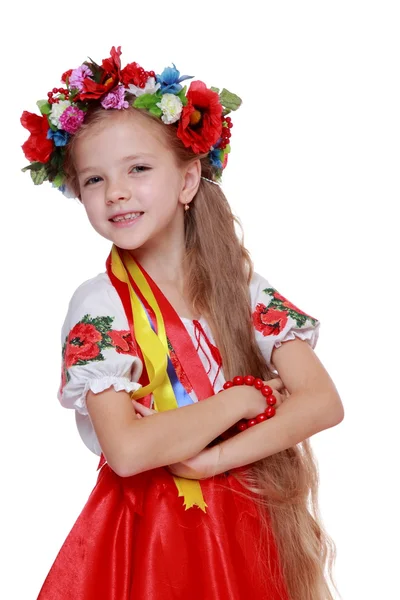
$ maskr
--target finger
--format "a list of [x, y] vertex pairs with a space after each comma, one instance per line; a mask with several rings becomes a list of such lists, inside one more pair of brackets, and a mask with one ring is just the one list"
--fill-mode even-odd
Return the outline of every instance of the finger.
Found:
[[274, 391], [273, 397], [274, 396], [276, 400], [276, 402], [275, 407], [279, 407], [283, 402], [284, 400], [284, 396], [280, 393], [278, 391]]
[[[276, 390], [273, 390], [272, 398], [275, 398], [275, 405], [274, 403], [275, 408], [277, 408], [282, 404], [285, 399], [285, 395], [282, 393]], [[268, 404], [268, 398], [266, 398], [267, 402]]]
[[270, 385], [268, 386], [275, 390], [279, 390], [279, 391], [283, 390], [285, 386], [284, 385], [283, 381], [279, 378], [274, 378], [267, 381], [264, 381], [264, 385]]
[[138, 402], [132, 399], [132, 403], [135, 409], [135, 411], [143, 417], [148, 416], [155, 414], [156, 411], [146, 407]]

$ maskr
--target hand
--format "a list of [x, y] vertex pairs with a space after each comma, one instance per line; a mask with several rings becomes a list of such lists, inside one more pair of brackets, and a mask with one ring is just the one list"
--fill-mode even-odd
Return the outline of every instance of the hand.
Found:
[[211, 448], [207, 448], [205, 449], [195, 456], [182, 462], [176, 463], [168, 466], [168, 470], [174, 475], [189, 479], [205, 479], [214, 476], [217, 469], [220, 450], [218, 445]]
[[275, 406], [277, 407], [281, 405], [286, 398], [290, 395], [288, 391], [285, 387], [283, 381], [279, 377], [264, 381], [264, 384], [270, 386], [273, 390], [273, 394], [277, 401]]
[[153, 415], [154, 413], [155, 415], [157, 411], [154, 410], [146, 407], [140, 403], [135, 400], [131, 400], [136, 413], [136, 418], [140, 419], [140, 418]]
[[[246, 393], [251, 393], [251, 399], [246, 406], [246, 413], [244, 417], [246, 419], [250, 419], [254, 418], [259, 414], [264, 412], [267, 406], [266, 399], [259, 390], [251, 386], [244, 386], [242, 387], [236, 387], [233, 389], [246, 389]], [[264, 381], [264, 384], [272, 388], [274, 397], [276, 398], [275, 408], [277, 409], [289, 395], [281, 379], [279, 377]]]

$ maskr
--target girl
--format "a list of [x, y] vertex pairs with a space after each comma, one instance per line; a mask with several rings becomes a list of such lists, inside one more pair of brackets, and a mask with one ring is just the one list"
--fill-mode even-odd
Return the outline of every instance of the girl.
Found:
[[255, 600], [332, 600], [324, 570], [332, 560], [334, 547], [317, 519], [317, 470], [307, 438], [342, 421], [343, 407], [332, 381], [314, 353], [320, 323], [290, 303], [253, 270], [250, 257], [235, 233], [235, 220], [218, 183], [227, 160], [232, 122], [228, 114], [241, 104], [238, 96], [194, 80], [188, 89], [180, 84], [188, 78], [171, 66], [157, 76], [132, 62], [121, 70], [120, 49], [111, 48], [111, 56], [98, 65], [91, 60], [62, 75], [62, 88], [52, 88], [46, 100], [37, 102], [42, 116], [23, 112], [22, 123], [32, 133], [23, 147], [35, 184], [48, 180], [64, 193], [79, 197], [95, 230], [113, 243], [105, 272], [82, 284], [72, 296], [62, 333], [63, 363], [59, 400], [64, 407], [75, 409], [77, 428], [87, 448], [101, 457], [96, 486], [62, 547], [39, 593], [39, 600], [138, 600], [151, 599], [238, 600], [250, 596]]

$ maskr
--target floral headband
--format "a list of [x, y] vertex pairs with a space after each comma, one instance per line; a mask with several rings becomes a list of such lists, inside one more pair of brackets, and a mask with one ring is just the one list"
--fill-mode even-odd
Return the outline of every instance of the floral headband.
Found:
[[90, 59], [79, 67], [65, 72], [61, 78], [63, 86], [48, 92], [48, 99], [36, 102], [42, 116], [24, 111], [20, 122], [31, 134], [22, 146], [25, 156], [31, 163], [21, 171], [30, 170], [33, 182], [37, 185], [49, 181], [62, 192], [66, 192], [63, 168], [66, 145], [84, 122], [87, 109], [96, 103], [106, 109], [125, 109], [130, 106], [147, 111], [168, 125], [174, 125], [179, 139], [196, 154], [208, 153], [213, 181], [219, 180], [226, 165], [229, 152], [232, 122], [228, 114], [240, 107], [241, 99], [225, 89], [209, 88], [201, 81], [192, 81], [189, 88], [181, 86], [181, 82], [193, 76], [181, 75], [175, 66], [167, 67], [159, 76], [153, 71], [146, 71], [135, 62], [130, 63], [121, 69], [121, 47], [112, 47], [110, 58], [104, 59], [100, 66]]

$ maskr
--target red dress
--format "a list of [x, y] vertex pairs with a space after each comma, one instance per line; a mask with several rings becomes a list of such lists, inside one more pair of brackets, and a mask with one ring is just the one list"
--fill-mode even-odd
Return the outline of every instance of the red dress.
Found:
[[200, 482], [207, 507], [206, 513], [195, 507], [185, 510], [172, 477], [166, 469], [160, 468], [127, 478], [119, 477], [106, 463], [100, 470], [97, 482], [86, 504], [61, 549], [41, 589], [38, 600], [179, 600], [186, 598], [192, 600], [243, 600], [249, 597], [253, 600], [284, 600], [288, 598], [279, 569], [279, 562], [272, 533], [261, 540], [259, 519], [254, 501], [236, 492], [246, 491], [233, 475], [220, 476]]

